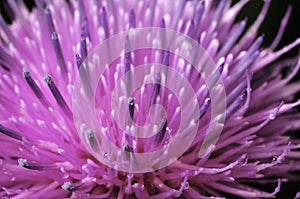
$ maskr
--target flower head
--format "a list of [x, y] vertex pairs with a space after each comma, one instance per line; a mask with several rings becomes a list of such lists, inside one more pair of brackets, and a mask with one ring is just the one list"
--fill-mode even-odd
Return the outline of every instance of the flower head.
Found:
[[[246, 30], [247, 20], [235, 23], [235, 19], [247, 1], [241, 1], [231, 6], [231, 1], [223, 0], [214, 5], [211, 1], [166, 1], [162, 0], [130, 1], [64, 1], [56, 0], [51, 2], [36, 0], [36, 8], [29, 12], [20, 1], [9, 1], [15, 20], [8, 26], [0, 16], [0, 72], [0, 144], [0, 197], [5, 198], [150, 198], [204, 198], [234, 195], [246, 198], [273, 197], [280, 191], [281, 182], [295, 179], [291, 172], [296, 171], [299, 163], [299, 141], [288, 136], [288, 132], [300, 129], [297, 122], [299, 115], [294, 109], [300, 102], [295, 96], [299, 89], [299, 83], [291, 82], [300, 67], [300, 60], [294, 59], [278, 61], [279, 57], [300, 44], [300, 38], [282, 49], [275, 51], [291, 12], [289, 7], [276, 37], [268, 49], [261, 47], [264, 37], [256, 34], [269, 8], [270, 1], [266, 1], [256, 21]], [[271, 193], [252, 185], [270, 184], [275, 187]], [[290, 71], [287, 76], [281, 76], [281, 70], [287, 66]]]

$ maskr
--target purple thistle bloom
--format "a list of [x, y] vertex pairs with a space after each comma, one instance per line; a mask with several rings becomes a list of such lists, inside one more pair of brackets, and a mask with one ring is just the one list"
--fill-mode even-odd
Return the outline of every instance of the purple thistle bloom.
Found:
[[[231, 6], [231, 0], [221, 0], [215, 7], [211, 1], [161, 0], [129, 1], [62, 1], [58, 0], [50, 1], [36, 0], [37, 8], [29, 12], [21, 1], [8, 1], [16, 19], [8, 26], [0, 15], [0, 112], [0, 198], [177, 198], [221, 198], [234, 195], [244, 198], [274, 197], [280, 190], [282, 182], [297, 180], [292, 172], [299, 171], [300, 141], [290, 137], [287, 132], [299, 130], [299, 113], [294, 109], [300, 102], [295, 96], [299, 90], [299, 83], [291, 81], [297, 73], [300, 66], [300, 58], [279, 61], [280, 57], [300, 44], [300, 38], [280, 50], [275, 50], [282, 36], [291, 13], [291, 7], [287, 10], [275, 39], [268, 48], [262, 48], [263, 36], [256, 35], [261, 24], [269, 9], [270, 1], [266, 1], [257, 19], [250, 28], [246, 29], [247, 20], [235, 23], [235, 19], [247, 1], [241, 1]], [[139, 34], [138, 29], [155, 26], [161, 30], [174, 30], [191, 38], [205, 50], [216, 67], [215, 73], [201, 73], [203, 80], [187, 60], [181, 59], [176, 53], [163, 49], [134, 49], [134, 34]], [[124, 49], [123, 55], [113, 60], [103, 73], [97, 86], [91, 84], [93, 75], [89, 68], [95, 66], [88, 61], [99, 45], [116, 35], [128, 30], [131, 35], [108, 47], [106, 52], [101, 51], [100, 60], [108, 58], [118, 48]], [[141, 164], [146, 172], [125, 171], [116, 167], [117, 162], [129, 164], [139, 160], [139, 154], [148, 154], [160, 148], [164, 149], [160, 159], [150, 159]], [[221, 121], [223, 117], [226, 123], [219, 122], [222, 130], [215, 143], [206, 146], [206, 153], [200, 157], [198, 152], [205, 141], [205, 135], [211, 121]], [[219, 91], [220, 80], [226, 91], [226, 108], [221, 116], [213, 114], [213, 107], [222, 106], [215, 103], [209, 87]], [[189, 146], [175, 145], [179, 149], [188, 147], [176, 160], [167, 159], [177, 148], [168, 148], [178, 135], [185, 145], [185, 139], [191, 129], [195, 129], [196, 134]], [[76, 89], [89, 100], [94, 98], [95, 117], [101, 125], [99, 129], [93, 127], [88, 103], [81, 101], [76, 113]], [[172, 69], [155, 73], [155, 67], [149, 68], [147, 76], [129, 75], [142, 64], [159, 63]], [[152, 128], [158, 133], [146, 138], [142, 137], [136, 138], [127, 132], [139, 133], [137, 128], [146, 124], [151, 124], [147, 131], [141, 132], [149, 135]], [[112, 144], [120, 149], [115, 156], [104, 151], [104, 135]], [[187, 79], [191, 88], [195, 91], [198, 109], [187, 93], [188, 88], [181, 85]], [[158, 41], [150, 42], [168, 47], [166, 32], [162, 31]], [[146, 84], [128, 95], [129, 90], [139, 81]], [[169, 78], [178, 95], [163, 84]], [[258, 186], [272, 185], [274, 190], [269, 192]], [[193, 48], [190, 54], [196, 57], [203, 52]], [[172, 77], [172, 70], [182, 74], [182, 79]], [[280, 73], [287, 65], [290, 72], [285, 77]], [[75, 86], [78, 79], [85, 85], [83, 90]], [[162, 105], [165, 111], [150, 108], [156, 104]], [[114, 98], [114, 87], [120, 88], [117, 92], [122, 97]], [[127, 128], [121, 129], [116, 120], [121, 120]], [[159, 161], [172, 161], [160, 167]], [[104, 163], [102, 157], [108, 159], [111, 166]], [[200, 63], [205, 66], [209, 61], [202, 59]], [[177, 132], [183, 122], [185, 130]], [[78, 119], [86, 121], [77, 126]], [[188, 115], [180, 116], [188, 108]], [[184, 106], [180, 107], [182, 99]], [[124, 77], [124, 82], [119, 81]]]

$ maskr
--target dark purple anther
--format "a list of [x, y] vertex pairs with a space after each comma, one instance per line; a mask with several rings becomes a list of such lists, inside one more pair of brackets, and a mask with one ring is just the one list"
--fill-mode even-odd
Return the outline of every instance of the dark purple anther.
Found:
[[62, 51], [58, 36], [56, 32], [53, 32], [52, 35], [52, 40], [58, 64], [61, 70], [63, 75], [64, 75], [65, 80], [67, 80], [67, 68], [66, 66], [64, 57]]
[[131, 47], [130, 42], [128, 37], [127, 35], [125, 42], [125, 72], [126, 74], [129, 70], [130, 72], [131, 60]]
[[129, 160], [130, 158], [130, 154], [134, 152], [133, 148], [128, 144], [127, 143], [124, 147], [125, 154], [126, 158], [126, 160]]
[[262, 35], [258, 37], [253, 44], [252, 44], [247, 52], [247, 55], [251, 54], [258, 50], [260, 47], [264, 39], [264, 35]]
[[83, 84], [85, 89], [86, 89], [87, 94], [90, 96], [92, 96], [93, 92], [92, 93], [92, 88], [90, 84], [90, 81], [88, 77], [85, 69], [83, 65], [84, 65], [84, 63], [82, 59], [79, 54], [76, 54], [76, 64], [79, 71], [80, 76], [82, 84]]
[[149, 7], [151, 11], [150, 17], [151, 21], [150, 19], [150, 25], [149, 23], [150, 27], [152, 27], [154, 23], [155, 9], [157, 2], [157, 0], [153, 0], [149, 2]]
[[229, 38], [227, 42], [225, 42], [225, 44], [221, 49], [218, 55], [218, 57], [221, 57], [227, 54], [231, 49], [243, 32], [247, 23], [247, 19], [244, 20], [240, 23], [238, 27], [234, 32]]
[[164, 55], [162, 63], [164, 66], [169, 66], [170, 54], [170, 52], [168, 51], [164, 51]]
[[218, 70], [214, 72], [215, 73], [211, 75], [213, 76], [208, 80], [208, 88], [212, 88], [218, 81], [221, 77], [221, 73], [223, 72], [224, 67], [224, 63], [222, 63], [218, 68]]
[[78, 1], [78, 5], [81, 18], [81, 19], [85, 19], [86, 17], [85, 7], [84, 2], [83, 0], [76, 0]]
[[80, 45], [80, 53], [83, 60], [86, 59], [87, 55], [87, 47], [86, 38], [81, 38]]
[[45, 81], [48, 85], [48, 86], [50, 89], [55, 99], [58, 104], [62, 109], [67, 116], [70, 117], [72, 116], [72, 113], [64, 99], [60, 92], [53, 81], [51, 76], [49, 75], [47, 75], [45, 79]]
[[3, 125], [0, 124], [0, 132], [7, 136], [8, 136], [17, 140], [22, 141], [22, 136], [17, 132], [13, 130], [3, 126]]
[[99, 152], [99, 148], [98, 143], [95, 137], [93, 130], [89, 129], [91, 130], [87, 130], [86, 133], [87, 137], [89, 141], [89, 143], [91, 147], [95, 152]]
[[199, 8], [196, 10], [194, 18], [195, 25], [195, 29], [198, 30], [200, 25], [201, 21], [204, 11], [205, 8], [204, 1], [202, 1]]
[[19, 166], [25, 168], [33, 170], [42, 170], [52, 167], [50, 166], [44, 166], [34, 162], [28, 162], [27, 159], [25, 159], [19, 158], [18, 160]]
[[[11, 67], [13, 66], [15, 62], [13, 58], [12, 58], [10, 54], [8, 54], [0, 45], [0, 59], [1, 57], [0, 61], [2, 62], [0, 62], [2, 67], [8, 70], [9, 70], [11, 69], [6, 66], [6, 65], [10, 65]], [[4, 60], [6, 60], [6, 63], [5, 64], [1, 61]], [[0, 17], [1, 19], [1, 15]]]
[[130, 28], [136, 28], [136, 18], [134, 10], [131, 10], [129, 18], [129, 24]]
[[196, 124], [206, 113], [209, 108], [211, 103], [211, 99], [210, 98], [206, 98], [204, 103], [200, 109], [199, 114], [200, 115], [196, 116], [195, 121]]
[[235, 87], [234, 88], [227, 96], [226, 99], [227, 103], [232, 103], [243, 90], [245, 90], [245, 89], [247, 85], [247, 80], [244, 80]]
[[150, 106], [154, 104], [155, 104], [155, 102], [160, 92], [161, 80], [161, 74], [157, 74], [155, 81], [154, 87], [153, 90], [151, 97]]
[[83, 61], [79, 54], [76, 54], [76, 64], [78, 69], [80, 69], [83, 63]]
[[166, 24], [164, 18], [161, 20], [159, 33], [159, 37], [161, 44], [160, 48], [161, 47], [163, 49], [167, 48], [166, 47], [165, 44], [166, 46], [166, 30], [165, 32]]
[[110, 35], [109, 30], [107, 18], [107, 15], [105, 7], [103, 7], [101, 13], [100, 20], [101, 18], [101, 24], [104, 29], [105, 35], [106, 40], [109, 36]]
[[242, 75], [255, 60], [256, 60], [260, 53], [258, 49], [257, 51], [256, 51], [248, 56], [245, 55], [245, 59], [244, 57], [237, 65], [234, 72], [230, 78], [230, 83], [227, 85], [231, 86], [234, 85], [234, 84]]
[[165, 51], [163, 61], [162, 65], [163, 64], [165, 66], [169, 66], [170, 64], [170, 52], [169, 51]]
[[166, 131], [167, 127], [167, 119], [168, 118], [164, 117], [163, 118], [160, 125], [159, 130], [155, 138], [156, 143], [160, 143], [164, 140], [163, 139], [165, 136]]
[[241, 107], [245, 97], [245, 93], [244, 93], [238, 97], [228, 108], [226, 111], [226, 119], [227, 119], [233, 114]]
[[51, 105], [50, 104], [49, 102], [44, 95], [40, 89], [32, 78], [29, 72], [30, 71], [25, 70], [24, 69], [23, 74], [27, 83], [33, 92], [43, 105], [47, 108]]
[[162, 29], [166, 28], [166, 25], [164, 17], [161, 21], [160, 26], [160, 28], [164, 28]]
[[218, 68], [219, 73], [222, 74], [222, 73], [224, 69], [224, 63], [222, 63]]
[[[162, 65], [166, 67], [169, 67], [170, 65], [170, 52], [167, 50], [163, 50], [163, 56]], [[168, 75], [168, 68], [163, 68], [163, 69], [162, 71], [166, 78]]]
[[86, 59], [88, 53], [87, 48], [87, 44], [86, 39], [87, 39], [89, 35], [88, 28], [88, 22], [89, 21], [85, 20], [81, 29], [81, 34], [80, 49], [80, 53], [83, 60]]
[[131, 120], [133, 119], [134, 113], [134, 108], [135, 102], [134, 98], [130, 97], [128, 99], [129, 115]]
[[228, 0], [222, 0], [220, 1], [214, 16], [214, 21], [219, 22], [223, 13], [225, 6]]
[[195, 29], [195, 25], [193, 20], [191, 20], [188, 31], [187, 36], [188, 36], [192, 38], [193, 38], [194, 33]]
[[51, 35], [54, 31], [55, 32], [56, 32], [52, 16], [52, 15], [50, 10], [47, 6], [44, 11], [45, 12], [46, 20], [48, 28], [48, 31], [51, 37]]

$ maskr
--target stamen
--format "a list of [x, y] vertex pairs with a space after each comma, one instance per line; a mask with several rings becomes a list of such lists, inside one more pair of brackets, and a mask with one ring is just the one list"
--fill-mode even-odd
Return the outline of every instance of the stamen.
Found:
[[246, 53], [245, 58], [244, 58], [238, 63], [234, 73], [230, 77], [229, 84], [228, 82], [228, 87], [230, 87], [234, 85], [234, 84], [242, 75], [254, 61], [258, 58], [260, 51], [258, 50], [253, 53], [248, 55]]
[[[170, 64], [170, 52], [168, 50], [164, 50], [163, 52], [163, 56], [162, 65], [164, 66], [169, 66]], [[168, 75], [168, 69], [169, 68], [165, 67], [162, 69], [162, 71], [166, 78]]]
[[46, 2], [43, 0], [38, 0], [40, 1], [35, 1], [35, 3], [39, 9], [45, 9], [47, 6]]
[[291, 142], [289, 142], [285, 149], [283, 151], [280, 155], [272, 158], [272, 162], [268, 163], [265, 163], [258, 165], [257, 170], [260, 171], [261, 171], [274, 166], [279, 164], [283, 163], [288, 154], [290, 153], [291, 149]]
[[89, 37], [89, 27], [88, 20], [86, 17], [83, 22], [83, 24], [81, 28], [81, 36], [86, 38]]
[[87, 56], [87, 47], [86, 38], [81, 38], [80, 45], [80, 51], [82, 59], [85, 59]]
[[35, 82], [32, 78], [29, 72], [30, 71], [25, 70], [24, 69], [23, 74], [27, 83], [36, 96], [40, 101], [46, 108], [50, 107], [50, 104], [47, 99], [42, 92]]
[[131, 47], [129, 39], [129, 38], [127, 35], [125, 42], [125, 48], [124, 46], [125, 52], [125, 71], [123, 72], [127, 75], [125, 77], [125, 81], [127, 96], [129, 96], [131, 95], [130, 90], [131, 92], [131, 83], [132, 77], [131, 73], [126, 74], [129, 71], [131, 70], [131, 62], [132, 64], [131, 57]]
[[224, 67], [224, 63], [222, 63], [218, 68], [217, 72], [216, 70], [215, 72], [209, 80], [208, 83], [208, 88], [212, 88], [217, 82], [221, 77], [221, 73], [223, 72]]
[[157, 0], [152, 0], [151, 2], [150, 0], [150, 4], [149, 7], [151, 12], [150, 17], [150, 22], [149, 26], [152, 27], [153, 27], [155, 19], [155, 16], [154, 18], [156, 9]]
[[[161, 49], [165, 49], [166, 47], [166, 33], [164, 29], [166, 28], [166, 24], [164, 18], [161, 20], [159, 33], [159, 37], [161, 44]], [[164, 52], [163, 50], [162, 52]]]
[[262, 43], [264, 39], [264, 35], [262, 35], [258, 37], [253, 44], [252, 44], [247, 52], [247, 55], [251, 54], [258, 50]]
[[132, 186], [133, 188], [132, 182], [133, 174], [130, 173], [128, 174], [127, 175], [128, 182], [127, 185], [125, 189], [126, 194], [128, 194], [128, 196], [131, 192], [132, 194]]
[[[87, 76], [85, 69], [83, 65], [83, 61], [79, 54], [76, 54], [76, 64], [80, 74], [81, 81], [84, 86], [84, 88], [85, 88], [88, 95], [91, 96], [92, 96], [93, 92], [92, 93], [92, 88], [90, 84], [90, 82]], [[84, 68], [81, 68], [82, 67]]]
[[189, 175], [189, 171], [187, 170], [186, 172], [185, 170], [185, 174], [183, 182], [181, 184], [180, 189], [175, 192], [175, 194], [172, 194], [176, 197], [180, 197], [181, 196], [183, 191], [189, 188], [189, 184], [188, 179]]
[[150, 106], [154, 104], [155, 104], [155, 102], [160, 92], [161, 76], [161, 74], [157, 74], [157, 76], [155, 82], [154, 87], [151, 98], [150, 105]]
[[67, 116], [71, 119], [72, 113], [64, 99], [60, 92], [53, 81], [51, 76], [49, 75], [47, 75], [45, 79], [45, 81], [48, 85], [48, 86], [50, 89], [59, 106], [61, 107], [63, 111], [66, 115]]
[[166, 131], [167, 127], [167, 118], [165, 117], [163, 117], [162, 121], [159, 128], [159, 132], [157, 134], [155, 138], [156, 143], [161, 143], [163, 139], [165, 136]]
[[82, 19], [86, 18], [86, 15], [84, 1], [82, 0], [78, 0], [78, 5], [81, 18]]
[[[244, 80], [236, 86], [234, 87], [232, 91], [228, 94], [226, 99], [229, 104], [233, 102], [240, 93], [245, 89], [246, 89], [247, 85], [248, 79], [246, 79]], [[249, 81], [253, 80], [252, 79], [252, 74], [249, 74]]]
[[58, 64], [62, 72], [62, 73], [64, 76], [65, 82], [67, 79], [67, 69], [64, 57], [62, 51], [58, 36], [56, 32], [53, 32], [51, 37], [52, 39], [53, 44], [56, 57], [57, 61]]
[[81, 38], [80, 45], [80, 53], [83, 60], [87, 57], [87, 47], [86, 38]]
[[245, 187], [249, 189], [241, 189], [240, 187], [236, 186], [231, 186], [219, 183], [213, 182], [210, 185], [215, 188], [224, 192], [232, 194], [237, 195], [242, 198], [274, 198], [276, 194], [280, 191], [281, 181], [282, 180], [278, 179], [277, 187], [275, 189], [272, 193], [270, 193], [258, 190], [253, 188], [251, 189], [247, 187]]
[[83, 63], [83, 60], [79, 54], [74, 55], [76, 56], [76, 63], [78, 70], [80, 69]]
[[170, 52], [168, 51], [164, 51], [164, 55], [162, 63], [164, 66], [169, 66], [170, 56]]
[[195, 29], [194, 21], [192, 20], [191, 20], [187, 35], [189, 37], [193, 38], [194, 33]]
[[251, 84], [252, 74], [249, 74], [248, 70], [247, 69], [246, 78], [247, 85], [246, 89], [246, 93], [247, 97], [245, 103], [239, 112], [240, 115], [244, 115], [244, 114], [247, 110], [249, 106], [251, 98]]
[[251, 26], [247, 31], [239, 43], [235, 48], [239, 48], [249, 41], [249, 39], [253, 38], [253, 36], [257, 34], [258, 30], [265, 18], [269, 9], [269, 8], [271, 1], [263, 1], [264, 3], [263, 7], [260, 13], [257, 18]]
[[225, 63], [222, 63], [218, 68], [219, 73], [222, 74], [222, 71], [223, 73]]
[[136, 18], [134, 10], [131, 10], [129, 20], [130, 30], [132, 28], [136, 28]]
[[211, 99], [210, 98], [206, 98], [204, 103], [200, 109], [199, 114], [195, 119], [195, 123], [197, 123], [205, 114], [209, 108], [211, 103]]
[[37, 163], [32, 162], [28, 162], [27, 159], [23, 159], [22, 158], [18, 159], [19, 166], [25, 168], [33, 170], [41, 170], [46, 169], [46, 167], [41, 165]]
[[218, 6], [216, 12], [215, 10], [214, 21], [219, 22], [221, 18], [226, 4], [228, 0], [221, 0]]
[[[0, 46], [0, 58], [2, 59], [0, 59], [2, 67], [7, 68], [8, 68], [7, 66], [13, 67], [15, 64], [15, 62], [13, 58]], [[0, 19], [1, 21], [1, 17], [0, 15]], [[4, 61], [5, 59], [5, 63]]]
[[130, 121], [132, 121], [133, 120], [134, 112], [135, 99], [131, 97], [129, 97], [128, 100], [129, 111]]
[[127, 35], [125, 42], [125, 73], [128, 73], [126, 72], [130, 71], [131, 59], [131, 47], [129, 38]]
[[195, 13], [194, 19], [193, 20], [195, 23], [195, 31], [196, 29], [194, 36], [196, 38], [197, 38], [200, 30], [200, 26], [202, 17], [204, 12], [205, 7], [204, 5], [204, 1], [202, 1], [199, 8], [198, 9]]
[[89, 141], [89, 143], [91, 147], [95, 152], [99, 152], [100, 151], [99, 146], [94, 134], [93, 130], [89, 129], [91, 130], [87, 130], [86, 133], [87, 137]]
[[21, 138], [23, 138], [19, 133], [11, 129], [7, 128], [0, 124], [0, 132], [4, 134], [5, 135], [18, 140], [20, 141], [24, 140]]
[[234, 113], [235, 113], [238, 108], [240, 108], [243, 102], [245, 97], [245, 93], [244, 93], [239, 97], [238, 98], [238, 99], [230, 105], [226, 111], [226, 119], [227, 119]]
[[243, 32], [245, 28], [247, 21], [248, 20], [246, 20], [242, 21], [239, 25], [239, 26], [230, 37], [226, 43], [225, 41], [225, 44], [220, 51], [218, 55], [219, 58], [227, 54], [232, 47]]
[[81, 34], [80, 49], [81, 56], [83, 60], [86, 59], [88, 53], [87, 50], [87, 45], [86, 38], [87, 38], [89, 34], [88, 29], [88, 22], [86, 18], [81, 29]]
[[44, 10], [46, 18], [47, 25], [50, 36], [51, 36], [52, 33], [56, 31], [55, 28], [52, 15], [50, 10], [47, 6]]
[[124, 145], [124, 150], [127, 162], [130, 158], [131, 153], [134, 153], [134, 151], [132, 147], [127, 143]]
[[72, 183], [68, 181], [64, 183], [64, 184], [60, 187], [66, 191], [71, 192], [72, 192], [77, 188], [73, 185], [72, 184]]
[[298, 39], [279, 50], [275, 52], [271, 53], [270, 53], [264, 57], [256, 64], [255, 63], [254, 70], [257, 71], [263, 67], [263, 66], [267, 65], [276, 60], [281, 56], [286, 53], [290, 51], [292, 49], [296, 47], [300, 44], [300, 38], [298, 38]]
[[173, 18], [172, 17], [171, 25], [171, 29], [177, 29], [177, 26], [180, 19], [182, 15], [187, 1], [185, 0], [181, 0], [178, 6], [178, 8], [180, 8], [182, 9], [178, 9]]
[[107, 18], [107, 15], [105, 7], [103, 7], [102, 10], [100, 20], [101, 20], [101, 24], [104, 29], [105, 34], [105, 38], [106, 40], [109, 36], [109, 30]]
[[161, 21], [160, 26], [160, 28], [164, 28], [162, 29], [166, 28], [166, 25], [164, 17]]

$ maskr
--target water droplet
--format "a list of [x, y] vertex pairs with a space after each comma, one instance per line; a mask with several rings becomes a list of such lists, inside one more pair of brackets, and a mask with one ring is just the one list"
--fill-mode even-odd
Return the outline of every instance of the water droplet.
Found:
[[185, 190], [189, 188], [189, 184], [190, 183], [186, 182], [183, 188], [184, 190], [185, 188]]
[[108, 152], [105, 152], [103, 156], [103, 158], [108, 160], [109, 159], [109, 155]]
[[248, 158], [245, 158], [239, 161], [239, 165], [241, 165], [242, 166], [247, 164], [248, 162]]

